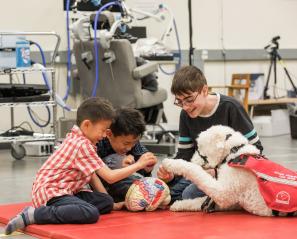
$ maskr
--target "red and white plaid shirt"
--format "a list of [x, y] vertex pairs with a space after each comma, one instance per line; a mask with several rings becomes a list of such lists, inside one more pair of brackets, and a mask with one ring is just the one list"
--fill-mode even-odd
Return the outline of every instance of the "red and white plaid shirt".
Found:
[[72, 195], [82, 190], [85, 185], [89, 183], [92, 173], [104, 166], [104, 162], [99, 158], [96, 152], [96, 146], [92, 144], [90, 140], [85, 137], [78, 126], [74, 126], [69, 134], [68, 133], [65, 139], [58, 149], [50, 156], [37, 173], [35, 181], [33, 184], [32, 195], [32, 201], [35, 208], [39, 207], [46, 204], [51, 198], [64, 195]]

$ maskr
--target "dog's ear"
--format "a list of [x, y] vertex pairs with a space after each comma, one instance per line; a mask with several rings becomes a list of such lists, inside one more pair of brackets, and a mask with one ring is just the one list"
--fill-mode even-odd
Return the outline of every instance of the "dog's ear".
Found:
[[[214, 166], [219, 165], [222, 160], [222, 159], [226, 157], [226, 154], [229, 152], [226, 152], [226, 135], [224, 132], [220, 131], [218, 131], [218, 133], [214, 135], [211, 142], [209, 142], [215, 146], [215, 150], [212, 153], [211, 165]], [[229, 135], [228, 137], [230, 137]]]
[[225, 142], [226, 141], [233, 135], [231, 134], [227, 134], [225, 138]]
[[204, 163], [204, 161], [200, 156], [197, 151], [196, 151], [192, 157], [191, 160], [192, 163], [202, 166]]
[[233, 133], [231, 138], [226, 141], [226, 142], [229, 146], [231, 149], [233, 146], [237, 146], [241, 144], [248, 144], [248, 140], [247, 139], [244, 135], [237, 131]]

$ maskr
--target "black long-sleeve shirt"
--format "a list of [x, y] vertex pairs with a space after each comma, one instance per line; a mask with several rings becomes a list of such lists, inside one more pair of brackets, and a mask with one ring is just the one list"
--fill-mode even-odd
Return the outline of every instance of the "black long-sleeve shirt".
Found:
[[[116, 153], [113, 149], [108, 139], [109, 138], [104, 138], [96, 144], [97, 148], [97, 152], [98, 156], [102, 159], [107, 166], [111, 168], [111, 165], [108, 164], [113, 164], [113, 162], [109, 162], [105, 160], [105, 157]], [[144, 153], [149, 152], [148, 149], [139, 142], [138, 141], [126, 155], [131, 155], [133, 156], [135, 161], [137, 161]], [[144, 176], [151, 176], [151, 174], [150, 172], [146, 172], [143, 168], [142, 170], [137, 171]]]
[[180, 158], [185, 160], [190, 161], [194, 153], [197, 148], [197, 144], [196, 139], [202, 131], [206, 130], [212, 126], [217, 125], [223, 125], [228, 126], [232, 128], [236, 131], [240, 132], [248, 139], [250, 143], [254, 145], [262, 152], [263, 148], [259, 138], [255, 129], [247, 113], [240, 103], [235, 99], [231, 97], [219, 94], [217, 94], [218, 99], [219, 97], [218, 103], [211, 113], [207, 116], [199, 116], [195, 118], [189, 117], [187, 113], [183, 109], [180, 115], [179, 134], [180, 134], [179, 138], [178, 151], [175, 158]]

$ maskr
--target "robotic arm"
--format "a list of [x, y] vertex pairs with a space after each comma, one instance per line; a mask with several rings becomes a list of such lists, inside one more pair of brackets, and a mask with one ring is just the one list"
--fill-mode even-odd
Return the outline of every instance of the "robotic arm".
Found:
[[[131, 8], [126, 5], [124, 1], [121, 4], [126, 13], [126, 17], [128, 16], [132, 18], [136, 18], [134, 16], [135, 14], [139, 14], [144, 16], [147, 18], [152, 18], [159, 22], [161, 22], [165, 20], [164, 10], [168, 12], [169, 14], [170, 20], [168, 21], [168, 25], [165, 30], [160, 39], [160, 42], [164, 44], [165, 44], [166, 36], [168, 36], [171, 30], [172, 30], [174, 19], [172, 11], [165, 5], [164, 4], [160, 4], [159, 7], [155, 13], [147, 12], [139, 9]], [[140, 19], [135, 19], [138, 20]]]
[[72, 24], [71, 28], [74, 38], [81, 41], [89, 41], [91, 38], [89, 31], [90, 23], [90, 17], [88, 16], [84, 16]]
[[[100, 44], [104, 49], [108, 49], [110, 47], [110, 43], [117, 29], [123, 24], [129, 24], [133, 19], [137, 19], [134, 14], [139, 14], [149, 18], [152, 18], [159, 22], [163, 22], [165, 18], [164, 11], [168, 12], [170, 18], [168, 22], [168, 25], [161, 36], [158, 40], [162, 45], [165, 45], [166, 38], [170, 33], [172, 29], [174, 20], [173, 15], [171, 11], [168, 7], [163, 4], [160, 4], [159, 7], [155, 13], [148, 12], [138, 9], [131, 8], [126, 5], [124, 1], [119, 1], [122, 7], [122, 16], [120, 20], [115, 21], [114, 16], [111, 12], [105, 11], [100, 14], [100, 21], [105, 21], [109, 23], [110, 29], [102, 29], [97, 32], [98, 36], [98, 40]], [[91, 40], [90, 28], [91, 24], [92, 18], [94, 14], [90, 16], [84, 16], [80, 18], [73, 24], [71, 28], [73, 33], [74, 38], [83, 41], [87, 41]], [[79, 0], [86, 2], [91, 0]], [[100, 4], [102, 1], [96, 1]]]
[[118, 27], [122, 25], [123, 23], [123, 21], [122, 20], [118, 20], [114, 22], [110, 29], [111, 30], [102, 29], [104, 30], [99, 30], [99, 32], [98, 36], [100, 44], [102, 48], [106, 49], [110, 48], [110, 43]]
[[128, 7], [125, 3], [126, 2], [122, 2], [122, 6], [126, 13], [126, 17], [129, 16], [133, 18], [136, 18], [133, 15], [133, 13], [139, 14], [144, 16], [152, 18], [158, 21], [159, 22], [160, 22], [164, 20], [164, 16], [157, 16], [157, 14], [155, 14], [138, 9]]

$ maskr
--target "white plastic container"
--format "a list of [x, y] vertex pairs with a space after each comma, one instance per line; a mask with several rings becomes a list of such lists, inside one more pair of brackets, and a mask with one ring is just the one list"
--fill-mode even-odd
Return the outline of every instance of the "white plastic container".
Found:
[[260, 137], [263, 136], [276, 136], [281, 135], [290, 134], [290, 124], [288, 110], [284, 109], [279, 109], [275, 110], [271, 110], [271, 115], [267, 116], [256, 116], [252, 118], [252, 121], [257, 132]]

